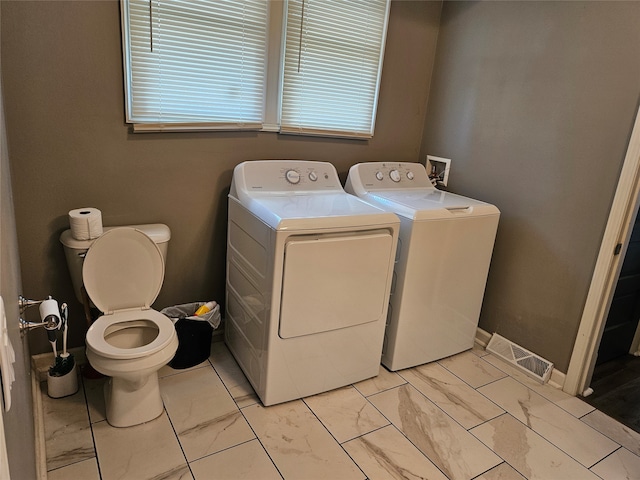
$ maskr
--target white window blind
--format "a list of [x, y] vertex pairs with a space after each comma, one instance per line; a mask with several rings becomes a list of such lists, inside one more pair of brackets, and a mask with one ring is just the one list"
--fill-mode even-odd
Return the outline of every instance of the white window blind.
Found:
[[344, 136], [371, 137], [373, 132], [389, 10], [389, 0], [289, 0], [287, 9], [285, 53], [281, 107], [281, 132], [292, 133]]
[[136, 130], [191, 129], [260, 129], [264, 118], [268, 6], [266, 0], [122, 0], [123, 34], [127, 104], [127, 121], [136, 124]]

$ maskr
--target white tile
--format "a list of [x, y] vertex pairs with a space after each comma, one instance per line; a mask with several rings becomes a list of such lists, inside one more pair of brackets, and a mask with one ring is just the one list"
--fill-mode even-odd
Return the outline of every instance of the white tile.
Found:
[[96, 459], [95, 457], [83, 461], [62, 467], [52, 471], [47, 472], [47, 480], [67, 480], [71, 479], [92, 480], [100, 480], [100, 476]]
[[503, 410], [436, 362], [401, 371], [400, 375], [466, 429], [479, 425], [485, 421], [503, 414]]
[[549, 384], [541, 384], [524, 373], [493, 354], [490, 354], [482, 358], [486, 361], [515, 379], [543, 397], [556, 404], [574, 416], [579, 418], [593, 410], [593, 407], [584, 402]]
[[89, 419], [82, 387], [73, 395], [61, 398], [50, 398], [47, 394], [47, 382], [41, 382], [41, 393], [43, 413], [47, 471], [95, 457], [94, 449]]
[[284, 478], [298, 478], [307, 480], [318, 479], [363, 479], [364, 475], [335, 440], [301, 400], [297, 400], [278, 405], [267, 407], [257, 404], [242, 408], [243, 413], [269, 455]]
[[259, 400], [252, 387], [231, 353], [223, 342], [214, 342], [212, 345], [211, 353], [209, 360], [227, 388], [235, 401], [240, 408], [257, 403]]
[[590, 469], [595, 473], [604, 479], [619, 480], [636, 480], [640, 479], [640, 457], [623, 448], [622, 447]]
[[103, 480], [138, 479], [147, 479], [158, 478], [176, 480], [185, 480], [192, 479], [187, 463], [167, 416], [164, 412], [160, 417], [144, 424], [123, 428], [112, 427], [105, 421], [93, 424], [93, 429], [99, 465]]
[[595, 410], [595, 408], [577, 397], [570, 397], [554, 401], [555, 404], [575, 417], [580, 418]]
[[623, 424], [601, 412], [596, 410], [582, 418], [582, 421], [605, 435], [617, 443], [623, 446], [636, 455], [640, 455], [640, 433], [636, 432]]
[[472, 387], [477, 388], [507, 376], [507, 374], [493, 366], [471, 351], [467, 351], [441, 360], [438, 363], [454, 374]]
[[549, 480], [553, 479], [572, 480], [594, 480], [598, 478], [586, 468], [510, 415], [505, 414], [471, 430], [471, 432], [501, 457], [510, 465], [529, 480]]
[[398, 386], [407, 382], [395, 372], [391, 372], [381, 365], [380, 364], [378, 376], [355, 383], [354, 386], [359, 391], [366, 397]]
[[353, 386], [349, 386], [306, 398], [303, 400], [340, 444], [389, 424], [385, 417], [378, 412]]
[[526, 480], [518, 471], [505, 462], [493, 468], [487, 472], [481, 475], [473, 480]]
[[83, 383], [85, 391], [88, 410], [91, 423], [106, 420], [106, 414], [104, 392], [104, 386], [108, 379], [108, 377], [103, 377], [101, 378], [93, 379], [83, 378]]
[[587, 467], [590, 467], [615, 450], [619, 446], [609, 439], [560, 408], [556, 405], [512, 378], [506, 378], [477, 389], [483, 394], [499, 405], [520, 421]]
[[211, 366], [204, 368], [200, 368], [165, 377], [160, 380], [160, 387], [164, 404], [188, 461], [192, 461], [205, 456], [247, 441], [255, 437], [237, 406]]
[[261, 445], [256, 439], [190, 463], [191, 469], [196, 480], [209, 480], [213, 478], [228, 480], [258, 479], [263, 480], [277, 480], [282, 478]]
[[344, 448], [364, 472], [369, 480], [386, 480], [416, 478], [427, 478], [431, 480], [447, 480], [446, 476], [404, 436], [392, 424], [376, 431], [342, 444]]
[[410, 385], [404, 385], [369, 397], [370, 401], [424, 454], [451, 479], [456, 480], [460, 479], [469, 480], [497, 465], [503, 461], [435, 405]]

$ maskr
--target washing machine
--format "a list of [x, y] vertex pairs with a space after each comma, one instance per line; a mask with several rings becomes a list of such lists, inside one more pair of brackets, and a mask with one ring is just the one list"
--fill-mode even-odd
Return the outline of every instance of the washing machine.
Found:
[[345, 190], [374, 205], [397, 214], [401, 222], [393, 284], [390, 300], [389, 319], [385, 335], [382, 362], [387, 368], [393, 371], [434, 361], [472, 348], [474, 342], [500, 214], [494, 205], [436, 189], [431, 183], [424, 167], [418, 163], [389, 163], [358, 163], [350, 169]]
[[240, 163], [234, 170], [229, 196], [227, 258], [225, 342], [265, 406], [279, 403], [323, 392], [376, 376], [379, 370], [400, 220], [395, 216], [344, 192], [333, 164], [313, 161], [264, 160]]

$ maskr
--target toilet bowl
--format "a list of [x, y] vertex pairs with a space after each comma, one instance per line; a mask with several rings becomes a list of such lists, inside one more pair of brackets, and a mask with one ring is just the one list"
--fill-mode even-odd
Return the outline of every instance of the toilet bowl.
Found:
[[87, 359], [94, 369], [110, 378], [105, 385], [105, 397], [106, 415], [108, 423], [116, 427], [127, 427], [147, 422], [159, 416], [164, 409], [159, 389], [157, 371], [174, 357], [178, 344], [178, 339], [173, 324], [169, 318], [150, 307], [160, 291], [164, 275], [164, 263], [162, 253], [155, 243], [142, 231], [129, 227], [120, 227], [108, 231], [95, 241], [86, 253], [82, 270], [84, 285], [91, 300], [103, 314], [91, 325], [86, 335], [86, 351]]

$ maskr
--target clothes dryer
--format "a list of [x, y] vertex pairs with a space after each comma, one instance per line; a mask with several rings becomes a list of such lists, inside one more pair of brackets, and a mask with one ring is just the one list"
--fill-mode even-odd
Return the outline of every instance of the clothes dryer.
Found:
[[390, 299], [389, 318], [383, 349], [382, 363], [393, 371], [434, 361], [472, 348], [476, 332], [500, 214], [499, 210], [493, 205], [436, 189], [431, 183], [424, 167], [418, 163], [389, 163], [358, 163], [350, 169], [345, 190], [375, 206], [397, 214], [401, 221], [393, 285]]
[[343, 191], [335, 167], [326, 162], [270, 160], [243, 162], [235, 168], [229, 197], [225, 342], [265, 406], [323, 392], [376, 376], [379, 370], [399, 223], [397, 216], [372, 206]]

